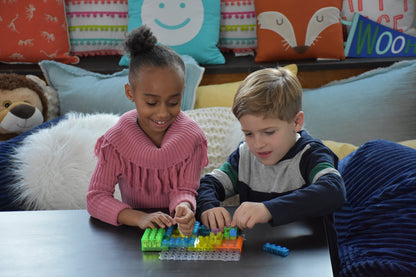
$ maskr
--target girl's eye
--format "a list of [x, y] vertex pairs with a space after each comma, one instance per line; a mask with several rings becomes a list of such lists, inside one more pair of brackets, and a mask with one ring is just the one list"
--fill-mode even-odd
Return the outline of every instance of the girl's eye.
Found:
[[171, 106], [176, 106], [180, 103], [178, 102], [173, 102], [168, 104]]
[[156, 104], [156, 102], [146, 102], [147, 105], [151, 106], [155, 106]]

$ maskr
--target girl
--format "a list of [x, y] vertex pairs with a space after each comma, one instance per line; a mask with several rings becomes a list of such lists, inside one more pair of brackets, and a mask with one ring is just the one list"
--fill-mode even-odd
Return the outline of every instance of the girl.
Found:
[[[125, 42], [125, 46], [130, 55], [129, 76], [129, 84], [125, 84], [125, 95], [135, 103], [136, 109], [122, 115], [119, 122], [98, 139], [95, 149], [98, 161], [91, 179], [87, 195], [87, 209], [92, 216], [110, 224], [137, 226], [141, 228], [162, 228], [177, 224], [180, 231], [186, 235], [191, 235], [195, 220], [196, 194], [199, 184], [200, 171], [208, 164], [207, 149], [207, 141], [202, 129], [180, 110], [185, 83], [185, 66], [180, 56], [170, 48], [159, 44], [148, 27], [143, 26], [130, 33]], [[113, 195], [117, 183], [121, 191], [122, 202], [115, 199]], [[156, 209], [160, 209], [156, 212], [146, 212], [142, 210]], [[169, 214], [161, 211], [169, 208]]]

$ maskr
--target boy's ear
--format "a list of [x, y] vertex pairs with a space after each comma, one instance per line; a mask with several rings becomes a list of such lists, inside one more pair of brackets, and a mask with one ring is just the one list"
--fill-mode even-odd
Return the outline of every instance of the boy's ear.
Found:
[[297, 133], [298, 132], [302, 129], [304, 122], [304, 113], [305, 112], [301, 111], [297, 113], [294, 120], [295, 125], [295, 129]]
[[298, 68], [296, 64], [290, 64], [283, 67], [284, 68], [290, 71], [294, 74], [297, 75], [298, 71]]

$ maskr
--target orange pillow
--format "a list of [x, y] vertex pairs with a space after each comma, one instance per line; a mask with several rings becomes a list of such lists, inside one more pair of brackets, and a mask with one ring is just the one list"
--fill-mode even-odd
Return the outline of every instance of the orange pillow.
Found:
[[255, 61], [260, 62], [283, 60], [322, 58], [345, 59], [343, 43], [343, 38], [342, 25], [340, 16], [342, 3], [342, 0], [297, 0], [283, 1], [255, 0], [255, 7], [257, 19], [257, 37], [258, 43]]
[[0, 41], [0, 61], [11, 63], [36, 63], [42, 60], [53, 60], [65, 63], [77, 63], [80, 59], [69, 55], [70, 48], [64, 1], [58, 1], [21, 0], [17, 1], [3, 1], [0, 10], [0, 27], [2, 38]]

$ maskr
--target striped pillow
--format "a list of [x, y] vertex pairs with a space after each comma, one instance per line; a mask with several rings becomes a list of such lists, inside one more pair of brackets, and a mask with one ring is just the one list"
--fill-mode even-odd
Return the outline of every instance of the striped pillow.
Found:
[[128, 7], [127, 0], [66, 0], [66, 10], [71, 48], [71, 53], [78, 56], [111, 55], [122, 55], [122, 43], [127, 32], [128, 18]]
[[236, 53], [251, 53], [255, 50], [257, 46], [256, 23], [256, 17], [255, 13], [254, 0], [221, 0], [220, 38], [219, 43], [219, 48], [224, 52], [232, 51]]

